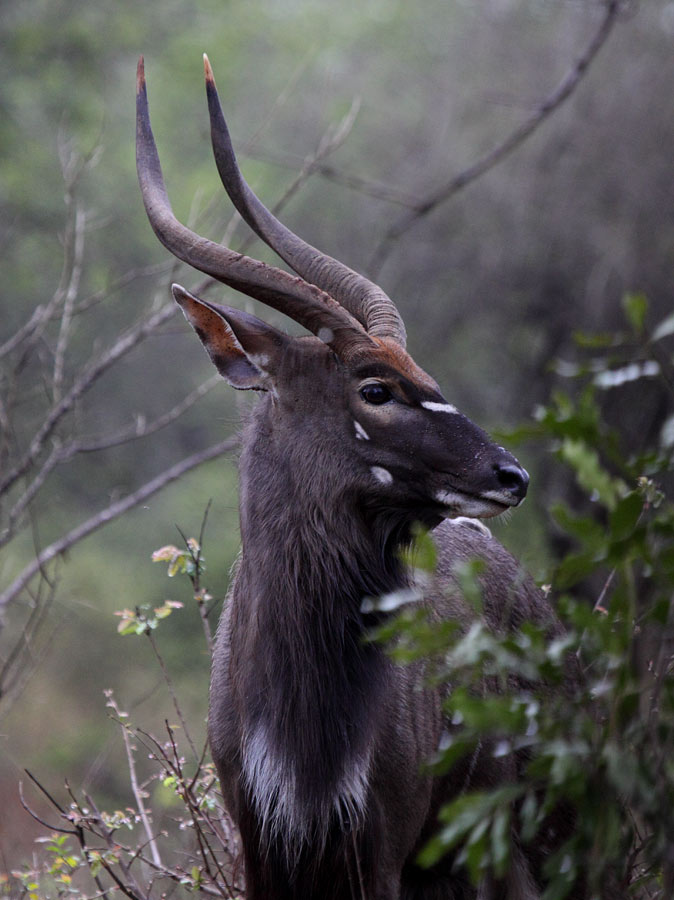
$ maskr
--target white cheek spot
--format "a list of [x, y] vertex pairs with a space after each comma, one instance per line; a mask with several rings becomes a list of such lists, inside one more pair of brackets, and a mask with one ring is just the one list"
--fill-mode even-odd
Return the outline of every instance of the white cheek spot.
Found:
[[370, 440], [369, 436], [365, 430], [362, 426], [358, 421], [354, 419], [354, 423], [356, 435], [356, 438], [360, 440]]
[[332, 329], [328, 327], [322, 327], [318, 330], [317, 337], [326, 344], [330, 344], [334, 339], [334, 333]]
[[446, 403], [440, 403], [432, 401], [422, 401], [421, 406], [431, 411], [437, 412], [441, 412], [449, 414], [459, 414], [459, 412], [454, 405]]
[[382, 484], [387, 485], [393, 483], [393, 476], [387, 469], [377, 466], [372, 466], [370, 470], [375, 479]]

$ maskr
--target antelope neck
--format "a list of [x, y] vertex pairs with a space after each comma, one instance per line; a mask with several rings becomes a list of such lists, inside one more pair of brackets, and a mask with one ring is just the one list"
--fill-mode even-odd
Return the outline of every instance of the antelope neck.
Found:
[[363, 598], [388, 592], [403, 584], [404, 574], [382, 526], [368, 528], [362, 515], [344, 498], [326, 496], [326, 485], [312, 493], [311, 476], [296, 479], [266, 445], [264, 459], [257, 453], [242, 457], [242, 558], [233, 599], [232, 647], [241, 668], [242, 693], [248, 700], [243, 716], [245, 777], [264, 828], [271, 834], [290, 831], [299, 845], [316, 833], [326, 835], [333, 821], [357, 823], [365, 811], [370, 760], [368, 748], [382, 708], [381, 693], [389, 663], [379, 647], [363, 640], [365, 626], [359, 609]]

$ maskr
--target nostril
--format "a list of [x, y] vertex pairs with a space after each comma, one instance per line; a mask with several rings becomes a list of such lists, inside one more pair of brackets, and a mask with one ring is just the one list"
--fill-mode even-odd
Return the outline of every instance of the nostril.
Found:
[[507, 464], [505, 465], [495, 465], [495, 472], [498, 480], [501, 487], [508, 491], [517, 499], [522, 500], [526, 495], [529, 482], [529, 476], [525, 469], [515, 464]]

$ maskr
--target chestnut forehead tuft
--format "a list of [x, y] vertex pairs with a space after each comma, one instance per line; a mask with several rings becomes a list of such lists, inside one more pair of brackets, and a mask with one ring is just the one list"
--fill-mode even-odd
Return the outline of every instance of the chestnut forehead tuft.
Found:
[[372, 350], [368, 351], [367, 355], [374, 364], [378, 363], [396, 370], [415, 386], [423, 394], [440, 395], [440, 390], [435, 380], [416, 364], [410, 355], [396, 342], [387, 338], [374, 338], [377, 346]]

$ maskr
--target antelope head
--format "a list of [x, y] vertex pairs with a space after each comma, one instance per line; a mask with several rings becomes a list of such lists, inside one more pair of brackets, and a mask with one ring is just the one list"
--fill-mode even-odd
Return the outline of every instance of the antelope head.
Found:
[[167, 196], [149, 118], [143, 59], [139, 61], [137, 83], [137, 169], [146, 211], [157, 237], [175, 256], [213, 278], [289, 316], [314, 336], [292, 337], [245, 312], [200, 298], [175, 284], [172, 293], [222, 376], [235, 388], [268, 392], [273, 433], [291, 455], [300, 442], [299, 464], [310, 470], [306, 440], [332, 458], [335, 478], [367, 508], [401, 512], [408, 521], [419, 520], [431, 527], [447, 516], [491, 517], [520, 504], [527, 491], [528, 475], [513, 456], [495, 443], [443, 396], [436, 382], [414, 362], [405, 349], [405, 327], [392, 301], [378, 286], [302, 240], [281, 224], [253, 193], [239, 170], [207, 57], [203, 56], [214, 158], [225, 189], [243, 219], [300, 277], [242, 255], [195, 234], [175, 218]]

